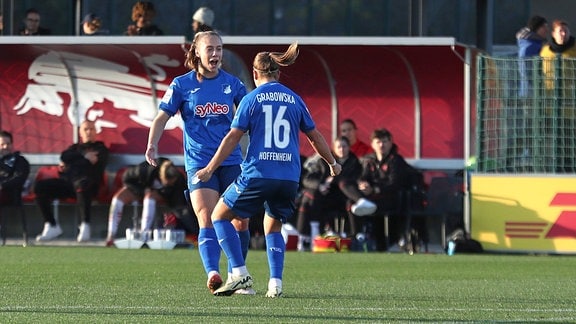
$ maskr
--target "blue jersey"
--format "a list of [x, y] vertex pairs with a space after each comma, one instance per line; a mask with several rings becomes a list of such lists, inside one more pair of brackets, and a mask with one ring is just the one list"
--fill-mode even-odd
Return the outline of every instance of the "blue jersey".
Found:
[[251, 178], [262, 178], [282, 180], [299, 181], [301, 168], [300, 157], [299, 131], [306, 132], [315, 129], [315, 125], [303, 100], [290, 89], [277, 82], [271, 82], [259, 86], [243, 98], [240, 104], [231, 126], [248, 132], [250, 136], [250, 141], [245, 159], [242, 165], [242, 175]]
[[[239, 79], [220, 69], [218, 76], [212, 79], [204, 78], [200, 83], [197, 79], [197, 73], [193, 71], [177, 77], [173, 80], [161, 101], [159, 108], [171, 116], [175, 115], [179, 110], [184, 123], [184, 132], [183, 136], [186, 170], [205, 167], [214, 155], [224, 136], [228, 133], [234, 114], [234, 105], [238, 105], [240, 101], [246, 94], [246, 87]], [[222, 164], [224, 166], [241, 164], [242, 160], [241, 150], [239, 145], [233, 152]]]

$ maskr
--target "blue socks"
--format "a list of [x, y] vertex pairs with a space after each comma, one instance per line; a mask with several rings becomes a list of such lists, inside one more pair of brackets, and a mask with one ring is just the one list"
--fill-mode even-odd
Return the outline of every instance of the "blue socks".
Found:
[[220, 246], [227, 256], [229, 265], [229, 269], [239, 267], [245, 266], [245, 263], [241, 243], [239, 236], [231, 222], [227, 220], [218, 220], [213, 222], [214, 229], [219, 239]]
[[[237, 232], [229, 220], [219, 220], [213, 222], [214, 230], [218, 237], [220, 246], [228, 258], [228, 272], [232, 274], [232, 268], [244, 267], [249, 245], [250, 235], [248, 231]], [[266, 235], [266, 242], [268, 262], [269, 264], [270, 278], [282, 279], [283, 275], [285, 252], [285, 244], [283, 236], [279, 231]], [[199, 242], [203, 241], [199, 236]], [[201, 247], [201, 254], [204, 260]]]
[[[251, 231], [247, 230], [245, 231], [237, 232], [238, 235], [240, 239], [241, 248], [244, 261], [246, 261], [250, 243], [250, 232]], [[228, 262], [228, 273], [232, 273], [232, 267], [230, 262]]]
[[283, 237], [280, 232], [273, 232], [266, 235], [266, 242], [268, 262], [269, 264], [270, 278], [282, 279], [284, 265], [285, 249], [285, 242]]
[[250, 234], [249, 230], [244, 231], [238, 232], [237, 232], [240, 239], [241, 247], [244, 260], [246, 260], [249, 248], [250, 242]]
[[210, 273], [210, 271], [214, 271], [219, 272], [219, 263], [220, 259], [221, 251], [214, 228], [200, 228], [199, 233], [198, 239], [198, 243], [199, 251], [201, 258], [206, 274]]

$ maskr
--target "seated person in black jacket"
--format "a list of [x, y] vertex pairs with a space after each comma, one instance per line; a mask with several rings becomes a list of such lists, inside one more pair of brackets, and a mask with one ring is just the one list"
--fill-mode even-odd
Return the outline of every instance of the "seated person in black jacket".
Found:
[[45, 222], [43, 231], [35, 240], [40, 241], [46, 241], [55, 239], [62, 234], [62, 229], [56, 221], [51, 205], [53, 199], [76, 198], [80, 208], [80, 214], [82, 221], [77, 239], [78, 242], [90, 240], [90, 222], [92, 201], [98, 194], [108, 160], [109, 151], [103, 142], [96, 140], [97, 135], [94, 121], [85, 121], [80, 125], [79, 132], [81, 142], [72, 145], [62, 152], [60, 158], [60, 171], [59, 178], [39, 180], [34, 187], [37, 202]]
[[28, 161], [17, 151], [13, 151], [13, 137], [11, 133], [2, 130], [0, 133], [0, 206], [16, 205], [19, 204], [24, 186], [30, 172], [30, 166]]
[[158, 158], [158, 167], [152, 166], [145, 161], [135, 166], [128, 168], [123, 175], [123, 187], [118, 190], [114, 195], [112, 199], [109, 213], [108, 230], [106, 245], [111, 246], [116, 235], [124, 206], [136, 201], [142, 201], [143, 205], [140, 231], [152, 230], [155, 217], [157, 202], [165, 202], [174, 214], [178, 215], [179, 220], [183, 221], [184, 225], [189, 224], [189, 227], [193, 226], [192, 221], [195, 217], [188, 206], [185, 193], [187, 186], [186, 180], [184, 176], [170, 160], [165, 158]]
[[[387, 248], [384, 236], [384, 227], [382, 213], [399, 209], [400, 197], [400, 193], [410, 187], [409, 173], [410, 167], [404, 159], [398, 152], [398, 147], [393, 141], [392, 134], [386, 129], [376, 129], [371, 135], [371, 146], [374, 152], [363, 157], [362, 161], [363, 171], [360, 177], [359, 186], [360, 191], [372, 201], [376, 203], [377, 209], [372, 218], [372, 234], [376, 240], [377, 250], [386, 250]], [[392, 215], [390, 238], [392, 242], [400, 239], [405, 231], [406, 226], [405, 222], [406, 218], [401, 215]], [[363, 218], [357, 221], [371, 221]]]
[[[299, 241], [299, 247], [301, 251], [304, 245], [310, 241], [310, 221], [318, 221], [323, 226], [331, 223], [335, 216], [349, 213], [350, 208], [363, 215], [373, 213], [376, 208], [375, 204], [364, 198], [363, 194], [359, 191], [357, 182], [362, 171], [362, 167], [358, 159], [350, 150], [350, 145], [347, 137], [338, 137], [333, 144], [333, 154], [337, 161], [342, 167], [342, 172], [337, 176], [331, 178], [329, 165], [316, 154], [305, 161], [304, 168], [304, 174], [302, 182], [302, 195], [298, 212], [297, 229], [300, 234]], [[349, 233], [354, 235], [356, 231], [352, 216], [350, 224]]]

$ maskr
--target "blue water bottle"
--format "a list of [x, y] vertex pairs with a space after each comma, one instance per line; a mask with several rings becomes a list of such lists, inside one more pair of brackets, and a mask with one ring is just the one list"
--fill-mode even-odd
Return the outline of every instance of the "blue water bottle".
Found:
[[452, 240], [451, 239], [448, 243], [447, 253], [449, 257], [450, 256], [454, 255], [456, 247], [456, 243]]

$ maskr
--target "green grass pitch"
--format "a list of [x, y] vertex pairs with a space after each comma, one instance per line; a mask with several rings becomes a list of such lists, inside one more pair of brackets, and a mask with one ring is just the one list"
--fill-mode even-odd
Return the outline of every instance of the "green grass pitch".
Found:
[[[403, 322], [508, 322], [515, 323], [538, 322], [576, 323], [576, 256], [495, 255], [465, 255], [373, 253], [287, 253], [284, 276], [284, 298], [274, 299], [264, 298], [269, 274], [265, 251], [250, 251], [247, 265], [254, 279], [255, 296], [214, 297], [205, 288], [206, 278], [196, 249], [155, 250], [124, 250], [95, 247], [30, 247], [0, 246], [0, 323], [297, 323], [336, 323], [349, 322], [380, 323]], [[226, 272], [224, 255], [220, 266]]]

